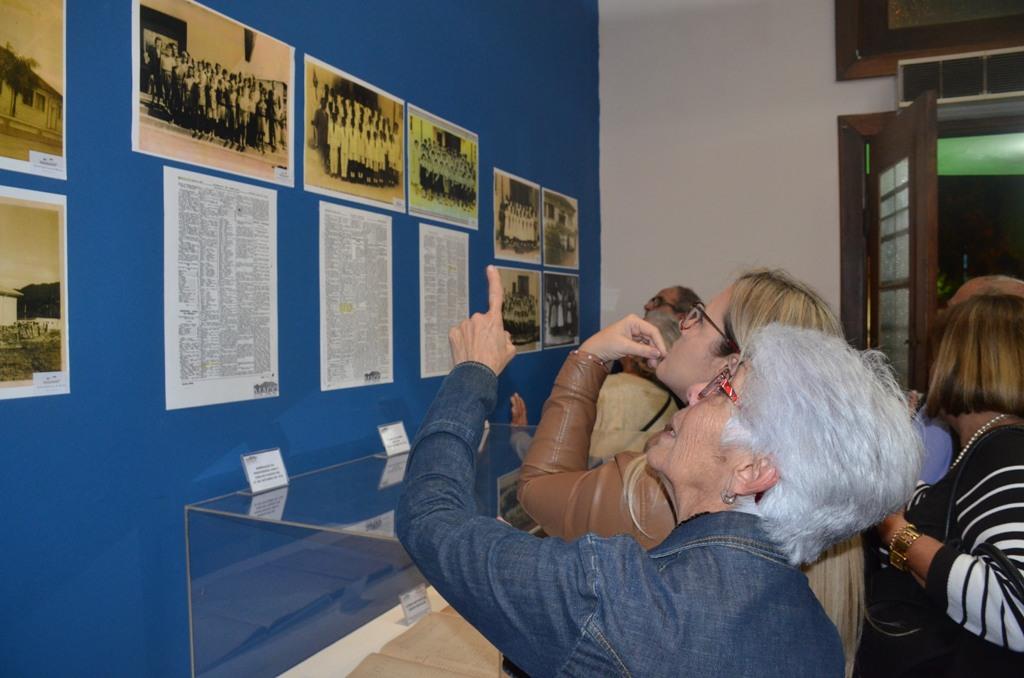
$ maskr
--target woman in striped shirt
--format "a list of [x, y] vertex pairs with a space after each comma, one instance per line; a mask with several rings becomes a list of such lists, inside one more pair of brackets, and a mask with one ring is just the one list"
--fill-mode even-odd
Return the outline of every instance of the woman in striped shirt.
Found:
[[942, 416], [963, 444], [945, 476], [933, 485], [920, 485], [903, 514], [893, 514], [878, 527], [879, 537], [890, 566], [875, 574], [869, 587], [868, 622], [858, 661], [861, 676], [1024, 676], [1024, 369], [1024, 298], [1007, 295], [980, 295], [950, 309], [945, 330], [931, 371], [927, 405], [929, 416]]

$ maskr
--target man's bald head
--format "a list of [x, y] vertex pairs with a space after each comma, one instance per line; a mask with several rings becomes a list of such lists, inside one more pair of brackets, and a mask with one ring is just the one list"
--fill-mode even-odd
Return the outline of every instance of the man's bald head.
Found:
[[980, 294], [1006, 294], [1024, 297], [1024, 281], [1006, 275], [989, 275], [976, 277], [969, 280], [960, 287], [949, 301], [949, 306], [954, 306]]

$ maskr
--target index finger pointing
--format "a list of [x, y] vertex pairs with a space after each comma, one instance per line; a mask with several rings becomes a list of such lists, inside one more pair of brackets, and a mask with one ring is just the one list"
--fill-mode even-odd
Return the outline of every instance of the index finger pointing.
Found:
[[500, 274], [497, 268], [493, 265], [487, 265], [486, 271], [488, 282], [488, 290], [489, 307], [488, 312], [494, 314], [501, 315], [503, 298], [503, 289]]

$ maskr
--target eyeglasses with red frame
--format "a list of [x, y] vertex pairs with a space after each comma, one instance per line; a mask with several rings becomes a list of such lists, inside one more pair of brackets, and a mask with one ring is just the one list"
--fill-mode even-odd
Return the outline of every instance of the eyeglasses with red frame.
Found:
[[732, 373], [729, 366], [725, 366], [697, 395], [697, 400], [700, 401], [712, 395], [717, 391], [724, 393], [734, 404], [739, 405], [740, 401], [739, 396], [731, 382]]
[[687, 315], [680, 319], [679, 324], [680, 332], [690, 329], [698, 322], [705, 319], [719, 335], [725, 340], [730, 351], [734, 353], [739, 353], [740, 349], [737, 343], [726, 334], [710, 317], [707, 312], [703, 302], [696, 302]]

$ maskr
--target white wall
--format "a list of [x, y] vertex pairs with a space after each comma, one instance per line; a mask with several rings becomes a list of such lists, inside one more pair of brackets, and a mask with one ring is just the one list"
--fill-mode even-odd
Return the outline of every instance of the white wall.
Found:
[[676, 283], [690, 286], [706, 300], [742, 270], [754, 266], [782, 267], [816, 287], [838, 310], [839, 266], [837, 115], [890, 110], [895, 106], [894, 78], [836, 82], [834, 72], [834, 8], [832, 0], [600, 0], [600, 40], [602, 267], [602, 324], [637, 310], [659, 288]]

